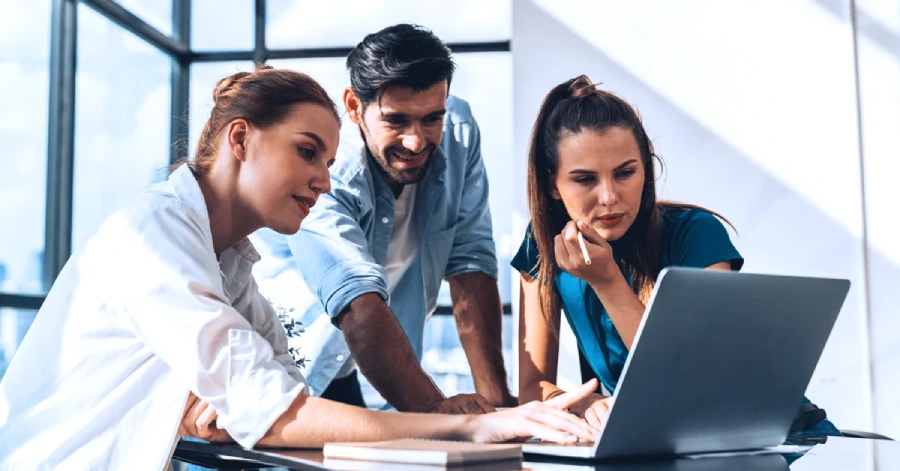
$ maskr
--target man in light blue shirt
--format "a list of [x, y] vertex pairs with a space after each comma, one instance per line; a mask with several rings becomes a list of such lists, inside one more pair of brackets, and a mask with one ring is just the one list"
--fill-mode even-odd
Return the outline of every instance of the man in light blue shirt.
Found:
[[[467, 103], [448, 94], [454, 68], [449, 49], [427, 29], [410, 25], [396, 25], [367, 36], [347, 57], [351, 84], [342, 95], [348, 118], [359, 128], [341, 142], [336, 163], [331, 169], [332, 192], [322, 195], [296, 235], [286, 237], [267, 230], [256, 234], [255, 242], [264, 259], [255, 270], [262, 292], [274, 302], [292, 310], [305, 327], [301, 351], [308, 359], [305, 371], [312, 394], [364, 407], [356, 370], [360, 370], [388, 402], [401, 411], [476, 413], [493, 411], [495, 406], [514, 406], [516, 401], [509, 391], [501, 351], [501, 306], [497, 280], [497, 266], [488, 201], [488, 183], [481, 155], [479, 130]], [[425, 323], [435, 308], [441, 280], [449, 282], [460, 339], [469, 361], [477, 393], [445, 398], [420, 366]]]

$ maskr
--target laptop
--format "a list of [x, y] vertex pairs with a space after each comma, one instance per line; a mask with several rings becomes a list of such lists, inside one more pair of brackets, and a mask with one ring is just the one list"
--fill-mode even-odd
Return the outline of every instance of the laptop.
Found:
[[760, 449], [777, 446], [783, 443], [848, 292], [850, 280], [756, 274], [684, 268], [666, 268], [660, 273], [614, 394], [614, 401], [597, 442], [590, 444], [563, 445], [532, 441], [523, 445], [523, 453], [599, 459], [639, 456], [664, 456]]

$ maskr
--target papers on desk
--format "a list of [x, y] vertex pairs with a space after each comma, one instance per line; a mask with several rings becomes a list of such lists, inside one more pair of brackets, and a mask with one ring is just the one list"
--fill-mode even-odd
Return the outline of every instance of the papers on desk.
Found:
[[427, 466], [423, 469], [432, 469], [436, 466], [440, 467], [464, 465], [468, 465], [486, 463], [492, 465], [494, 469], [503, 462], [510, 462], [521, 467], [522, 453], [521, 444], [478, 444], [467, 442], [409, 439], [376, 442], [352, 443], [326, 443], [322, 452], [329, 464], [340, 465], [348, 460], [354, 469], [359, 469], [360, 462], [391, 463], [419, 466]]

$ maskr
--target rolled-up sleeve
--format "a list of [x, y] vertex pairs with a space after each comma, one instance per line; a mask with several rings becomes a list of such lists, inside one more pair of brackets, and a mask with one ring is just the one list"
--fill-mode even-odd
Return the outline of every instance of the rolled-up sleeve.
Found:
[[368, 242], [355, 214], [358, 204], [358, 197], [344, 184], [332, 179], [332, 191], [320, 197], [314, 209], [304, 222], [299, 232], [288, 238], [289, 247], [306, 284], [322, 303], [324, 311], [334, 320], [357, 296], [368, 293], [377, 293], [384, 301], [388, 300], [386, 271], [372, 257], [368, 250]]
[[[289, 371], [273, 347], [272, 340], [282, 349], [281, 342], [263, 337], [231, 303], [223, 289], [217, 259], [211, 248], [211, 242], [186, 210], [174, 204], [170, 207], [150, 211], [125, 224], [120, 253], [116, 258], [121, 268], [119, 276], [110, 276], [109, 290], [125, 323], [131, 326], [138, 337], [171, 368], [173, 375], [195, 394], [217, 410], [219, 427], [224, 428], [242, 447], [253, 447], [307, 386], [298, 371]], [[272, 320], [273, 333], [278, 321]]]
[[444, 276], [449, 277], [458, 273], [480, 271], [496, 279], [498, 275], [498, 268], [492, 230], [492, 222], [489, 204], [489, 184], [481, 153], [480, 134], [476, 121], [472, 119], [455, 126], [456, 139], [465, 144], [466, 156], [465, 182], [463, 188], [452, 248]]

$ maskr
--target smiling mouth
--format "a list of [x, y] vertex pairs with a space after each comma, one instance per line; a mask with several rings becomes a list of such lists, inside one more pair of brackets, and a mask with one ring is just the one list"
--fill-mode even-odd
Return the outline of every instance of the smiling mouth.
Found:
[[427, 148], [421, 152], [417, 154], [399, 153], [394, 151], [390, 152], [394, 159], [404, 164], [409, 165], [414, 165], [422, 163], [431, 153], [430, 148]]
[[310, 209], [314, 204], [309, 198], [306, 198], [295, 195], [291, 195], [295, 202], [308, 213]]

